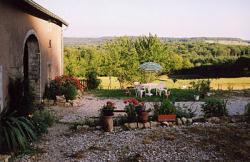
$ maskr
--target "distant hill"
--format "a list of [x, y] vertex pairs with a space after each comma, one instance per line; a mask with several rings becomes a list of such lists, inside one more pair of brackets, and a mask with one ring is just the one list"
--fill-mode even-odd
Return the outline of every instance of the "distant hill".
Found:
[[[215, 37], [202, 37], [184, 38], [179, 38], [163, 37], [159, 37], [162, 41], [167, 42], [179, 42], [198, 41], [204, 41], [210, 43], [217, 43], [229, 45], [250, 45], [250, 41], [243, 40], [239, 38], [233, 38]], [[115, 37], [108, 37], [90, 38], [83, 38], [69, 37], [65, 37], [64, 40], [64, 44], [67, 45], [96, 45], [104, 43], [106, 41], [111, 40], [117, 38]], [[132, 38], [136, 38], [138, 37], [132, 36], [130, 37]]]

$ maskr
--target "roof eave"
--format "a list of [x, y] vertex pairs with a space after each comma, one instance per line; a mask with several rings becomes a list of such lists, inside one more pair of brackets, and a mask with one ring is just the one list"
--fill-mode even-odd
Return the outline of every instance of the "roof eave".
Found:
[[64, 20], [58, 16], [42, 6], [32, 0], [22, 0], [33, 7], [38, 10], [44, 13], [50, 17], [54, 18], [55, 20], [59, 21], [66, 26], [69, 26], [69, 23], [68, 23]]

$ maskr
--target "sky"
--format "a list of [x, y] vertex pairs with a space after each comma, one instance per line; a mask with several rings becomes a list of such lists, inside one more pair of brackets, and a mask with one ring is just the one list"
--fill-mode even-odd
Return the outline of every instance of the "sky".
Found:
[[233, 37], [250, 40], [250, 0], [33, 0], [64, 19], [69, 23], [69, 27], [65, 29], [64, 35], [68, 37], [91, 37], [114, 36], [134, 36], [147, 35], [150, 33], [158, 35], [156, 36], [169, 37]]

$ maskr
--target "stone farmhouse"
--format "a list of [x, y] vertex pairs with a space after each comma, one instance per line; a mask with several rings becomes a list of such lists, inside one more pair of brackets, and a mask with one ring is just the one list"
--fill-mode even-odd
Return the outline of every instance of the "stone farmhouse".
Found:
[[32, 85], [35, 91], [37, 99], [41, 99], [44, 92], [45, 86], [48, 81], [56, 76], [63, 74], [63, 31], [69, 24], [59, 17], [35, 2], [31, 0], [0, 0], [0, 111], [4, 107], [6, 99], [8, 95], [8, 88], [9, 78], [13, 78], [20, 76], [29, 81]]

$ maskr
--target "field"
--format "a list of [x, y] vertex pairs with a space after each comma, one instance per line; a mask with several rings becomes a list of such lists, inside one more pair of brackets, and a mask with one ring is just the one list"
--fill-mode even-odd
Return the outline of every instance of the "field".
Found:
[[[226, 90], [235, 90], [250, 89], [250, 77], [243, 77], [239, 78], [227, 78], [211, 79], [211, 87], [215, 90], [219, 89]], [[189, 79], [184, 80], [182, 79], [178, 80], [174, 83], [172, 79], [171, 79], [166, 76], [159, 76], [157, 80], [153, 81], [157, 83], [163, 81], [165, 82], [168, 88], [179, 88], [188, 87], [190, 86], [190, 82], [194, 81], [197, 79], [187, 80]], [[101, 88], [103, 89], [107, 89], [109, 84], [109, 78], [107, 77], [100, 77], [101, 81], [102, 79]], [[114, 77], [112, 77], [112, 81], [111, 88], [114, 89], [119, 89], [120, 87], [118, 80]]]

